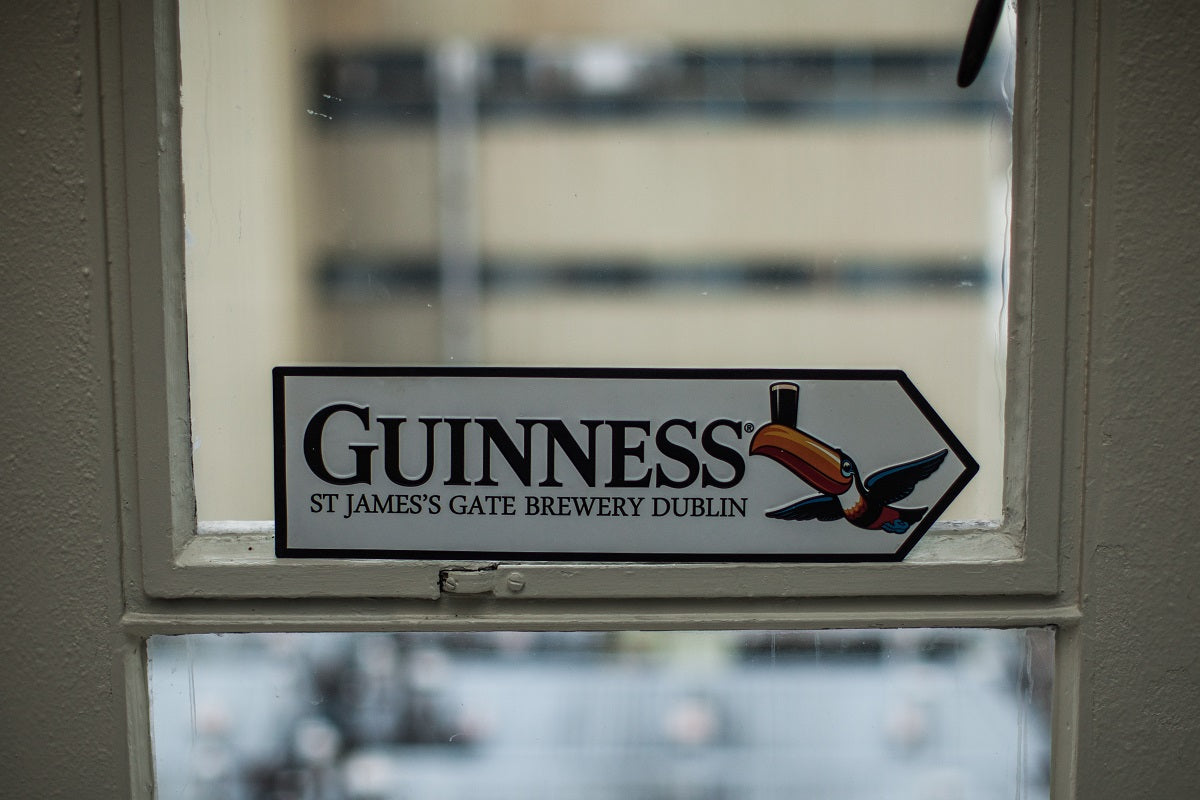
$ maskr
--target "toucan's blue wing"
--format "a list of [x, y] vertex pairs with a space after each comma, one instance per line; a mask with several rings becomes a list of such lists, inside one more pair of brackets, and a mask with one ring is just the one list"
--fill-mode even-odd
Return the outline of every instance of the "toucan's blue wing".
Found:
[[942, 464], [947, 454], [947, 449], [909, 462], [885, 468], [874, 473], [864, 481], [864, 486], [872, 501], [885, 505], [891, 504], [903, 499], [912, 493], [918, 483], [933, 474]]
[[767, 511], [766, 516], [772, 518], [796, 521], [802, 521], [814, 519], [822, 521], [834, 521], [843, 517], [841, 505], [832, 495], [818, 495], [796, 501], [785, 506]]

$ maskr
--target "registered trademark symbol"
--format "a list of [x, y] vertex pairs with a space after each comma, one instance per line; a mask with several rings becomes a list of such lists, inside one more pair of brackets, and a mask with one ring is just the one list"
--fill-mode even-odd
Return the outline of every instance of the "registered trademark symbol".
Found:
[[744, 430], [746, 433], [750, 433], [754, 431], [755, 425], [749, 421], [744, 424]]

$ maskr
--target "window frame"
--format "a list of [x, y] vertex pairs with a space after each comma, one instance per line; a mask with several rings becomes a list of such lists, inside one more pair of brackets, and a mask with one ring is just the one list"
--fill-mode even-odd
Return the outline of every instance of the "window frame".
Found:
[[[945, 597], [980, 608], [1000, 597], [1027, 598], [1033, 622], [1055, 619], [1031, 610], [1063, 593], [1062, 566], [1078, 536], [1079, 516], [1070, 507], [1068, 486], [1078, 468], [1063, 457], [1082, 439], [1083, 398], [1071, 390], [1072, 365], [1080, 363], [1086, 342], [1087, 315], [1080, 312], [1071, 241], [1086, 233], [1086, 220], [1071, 217], [1072, 190], [1088, 177], [1086, 155], [1071, 146], [1088, 120], [1096, 85], [1087, 53], [1095, 51], [1094, 30], [1072, 3], [1023, 2], [1018, 16], [1012, 222], [1003, 500], [1004, 520], [997, 525], [935, 526], [904, 562], [881, 564], [642, 564], [338, 560], [275, 560], [270, 531], [250, 528], [198, 532], [192, 483], [183, 260], [183, 202], [180, 148], [178, 9], [172, 0], [133, 4], [112, 0], [119, 13], [101, 13], [101, 67], [119, 76], [120, 101], [106, 108], [105, 159], [125, 170], [121, 185], [107, 185], [110, 246], [118, 442], [137, 442], [116, 455], [122, 488], [127, 581], [146, 602], [183, 598], [226, 600], [258, 598], [435, 600], [447, 593], [442, 577], [446, 570], [474, 571], [470, 592], [537, 606], [529, 601], [713, 601], [737, 610], [784, 599], [905, 598], [910, 605]], [[522, 574], [520, 591], [509, 588], [513, 571]]]

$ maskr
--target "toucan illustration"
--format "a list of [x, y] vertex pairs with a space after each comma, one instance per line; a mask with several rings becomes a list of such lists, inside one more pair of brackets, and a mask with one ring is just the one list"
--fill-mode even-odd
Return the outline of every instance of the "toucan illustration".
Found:
[[911, 495], [918, 483], [933, 474], [942, 464], [948, 452], [944, 450], [910, 461], [881, 469], [863, 479], [853, 459], [838, 449], [797, 428], [799, 387], [793, 383], [778, 383], [771, 386], [771, 422], [757, 430], [750, 443], [750, 454], [772, 458], [820, 493], [767, 511], [765, 516], [778, 519], [800, 521], [808, 520], [833, 521], [843, 518], [859, 528], [904, 534], [926, 514], [928, 508], [902, 508], [891, 505]]

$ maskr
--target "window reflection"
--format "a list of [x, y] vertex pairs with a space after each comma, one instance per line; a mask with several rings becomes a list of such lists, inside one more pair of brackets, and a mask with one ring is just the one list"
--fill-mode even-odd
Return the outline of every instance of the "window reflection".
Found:
[[160, 797], [337, 800], [488, 798], [707, 799], [745, 800], [814, 797], [952, 800], [1048, 796], [1048, 696], [1053, 637], [1047, 628], [1021, 631], [937, 630], [785, 632], [296, 634], [154, 637], [149, 646], [155, 764]]
[[905, 369], [984, 467], [947, 516], [962, 519], [998, 518], [1004, 374], [1004, 271], [1010, 143], [1011, 26], [1005, 24], [980, 80], [966, 92], [955, 87], [957, 59], [973, 3], [966, 0], [905, 5], [894, 2], [655, 0], [650, 2], [365, 0], [323, 4], [183, 0], [180, 10], [189, 331], [197, 492], [201, 520], [270, 518], [269, 368], [280, 363], [487, 364], [670, 366], [893, 367]]

